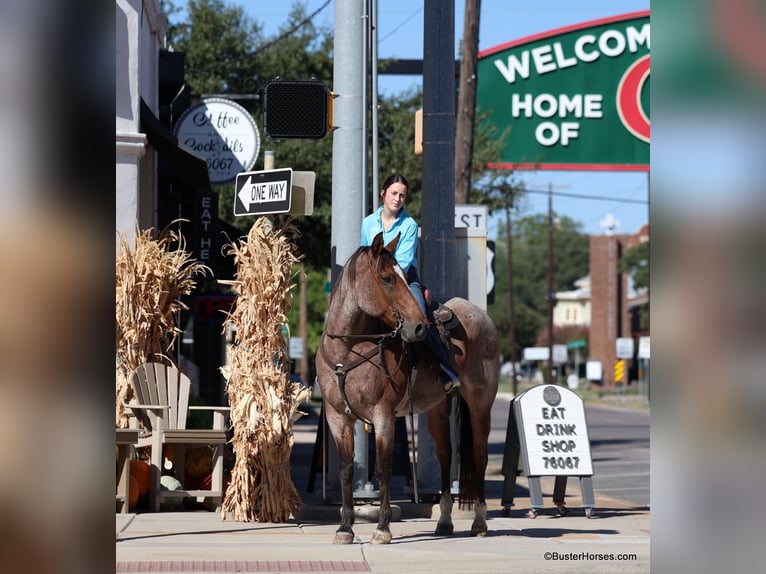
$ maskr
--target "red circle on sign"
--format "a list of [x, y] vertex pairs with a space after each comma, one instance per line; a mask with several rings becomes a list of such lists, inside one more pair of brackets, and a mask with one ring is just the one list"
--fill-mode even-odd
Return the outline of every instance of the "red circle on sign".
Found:
[[641, 92], [644, 84], [650, 73], [650, 56], [646, 55], [634, 63], [625, 73], [620, 81], [617, 92], [617, 108], [621, 121], [632, 134], [643, 141], [648, 143], [650, 138], [650, 122], [641, 105]]

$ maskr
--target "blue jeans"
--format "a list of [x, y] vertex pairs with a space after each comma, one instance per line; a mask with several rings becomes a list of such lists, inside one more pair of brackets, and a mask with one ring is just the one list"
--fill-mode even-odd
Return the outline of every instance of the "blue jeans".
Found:
[[429, 326], [426, 337], [424, 341], [426, 345], [436, 357], [439, 360], [442, 370], [446, 372], [451, 378], [456, 379], [458, 378], [450, 364], [446, 349], [442, 343], [432, 318], [427, 311], [422, 285], [420, 284], [419, 280], [415, 279], [409, 283], [409, 288], [420, 307], [422, 312], [429, 320]]

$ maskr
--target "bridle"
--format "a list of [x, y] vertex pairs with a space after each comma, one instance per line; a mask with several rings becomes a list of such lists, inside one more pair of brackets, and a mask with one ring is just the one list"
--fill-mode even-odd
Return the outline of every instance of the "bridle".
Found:
[[[372, 422], [355, 412], [348, 401], [345, 389], [345, 381], [348, 373], [365, 362], [374, 366], [390, 381], [401, 369], [407, 350], [407, 346], [403, 344], [401, 353], [393, 374], [389, 372], [382, 358], [385, 347], [399, 337], [404, 322], [401, 314], [394, 304], [390, 296], [382, 286], [378, 273], [378, 268], [380, 264], [380, 257], [378, 257], [376, 267], [374, 267], [371, 258], [368, 264], [372, 275], [378, 288], [388, 299], [392, 313], [396, 319], [396, 324], [391, 332], [371, 334], [355, 334], [333, 333], [325, 331], [324, 335], [332, 339], [349, 339], [368, 340], [377, 342], [372, 349], [364, 353], [357, 351], [350, 345], [349, 352], [356, 355], [356, 359], [346, 363], [335, 363], [335, 373], [338, 380], [339, 388], [345, 407], [346, 414], [350, 414], [372, 426]], [[321, 344], [319, 351], [328, 359]], [[380, 360], [375, 363], [372, 359], [377, 356], [381, 356]]]

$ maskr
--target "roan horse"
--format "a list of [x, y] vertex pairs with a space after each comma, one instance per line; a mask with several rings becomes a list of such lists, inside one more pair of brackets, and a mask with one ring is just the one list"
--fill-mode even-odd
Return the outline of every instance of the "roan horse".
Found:
[[[326, 325], [317, 356], [317, 380], [323, 395], [327, 420], [338, 451], [342, 497], [341, 522], [334, 539], [335, 544], [351, 544], [354, 539], [353, 481], [354, 427], [357, 418], [373, 424], [375, 432], [376, 467], [380, 496], [379, 521], [371, 543], [389, 543], [392, 537], [389, 526], [392, 515], [389, 490], [392, 471], [395, 418], [411, 413], [426, 412], [429, 431], [433, 437], [441, 474], [440, 516], [435, 531], [436, 536], [453, 534], [450, 472], [451, 458], [450, 424], [445, 392], [439, 378], [439, 365], [430, 353], [418, 350], [417, 356], [410, 344], [425, 338], [428, 322], [408, 288], [404, 275], [393, 255], [399, 237], [384, 247], [380, 233], [371, 246], [359, 248], [345, 265], [331, 294]], [[446, 303], [459, 322], [450, 332], [450, 358], [460, 377], [458, 418], [459, 450], [459, 504], [476, 509], [470, 535], [487, 535], [486, 504], [484, 487], [491, 408], [498, 388], [499, 348], [496, 328], [487, 313], [463, 298], [453, 298]]]

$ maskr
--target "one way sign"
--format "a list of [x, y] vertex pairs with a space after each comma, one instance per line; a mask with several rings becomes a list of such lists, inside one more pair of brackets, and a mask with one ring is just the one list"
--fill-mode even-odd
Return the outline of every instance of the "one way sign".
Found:
[[290, 211], [293, 172], [292, 168], [279, 169], [249, 172], [242, 172], [236, 176], [234, 210], [234, 216], [241, 216], [263, 214], [286, 213]]

